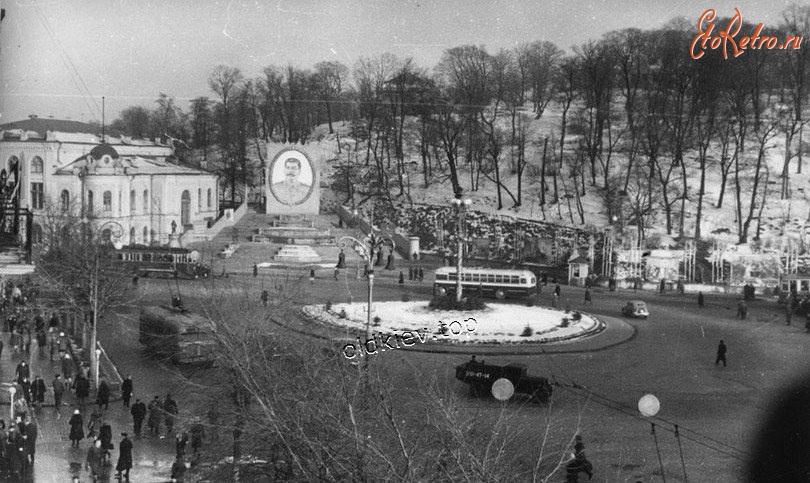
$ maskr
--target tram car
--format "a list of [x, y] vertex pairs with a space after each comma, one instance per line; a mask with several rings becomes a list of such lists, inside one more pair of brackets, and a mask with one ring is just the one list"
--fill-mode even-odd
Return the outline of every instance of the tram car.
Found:
[[[521, 297], [536, 293], [537, 279], [534, 273], [528, 270], [497, 269], [487, 268], [465, 267], [462, 270], [462, 291], [469, 293], [479, 293], [483, 296], [494, 297], [499, 300], [508, 297]], [[458, 271], [456, 267], [440, 267], [435, 270], [434, 289], [437, 295], [442, 296], [455, 293], [458, 276]]]
[[182, 248], [138, 246], [126, 246], [112, 252], [113, 260], [132, 272], [144, 277], [183, 278], [193, 279], [208, 278], [211, 274], [211, 269], [200, 262], [200, 255], [199, 251]]
[[551, 396], [554, 389], [547, 378], [541, 377], [529, 376], [525, 365], [517, 364], [511, 364], [503, 366], [488, 364], [472, 360], [455, 367], [455, 378], [469, 385], [471, 394], [478, 396], [490, 394], [495, 381], [501, 378], [506, 378], [513, 384], [515, 393], [527, 395], [534, 401], [540, 403], [547, 403]]
[[141, 308], [139, 320], [139, 342], [144, 345], [147, 352], [154, 356], [178, 365], [188, 365], [208, 367], [212, 366], [214, 362], [214, 351], [216, 344], [212, 331], [210, 322], [202, 316], [185, 310], [181, 305], [175, 304], [171, 307], [161, 306], [145, 306]]

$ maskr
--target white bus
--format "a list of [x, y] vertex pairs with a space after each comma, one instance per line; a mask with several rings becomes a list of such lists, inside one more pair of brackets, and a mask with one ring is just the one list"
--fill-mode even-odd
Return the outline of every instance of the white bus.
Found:
[[[463, 291], [469, 293], [476, 293], [480, 291], [483, 296], [493, 296], [498, 299], [524, 296], [534, 293], [536, 289], [537, 281], [535, 274], [531, 271], [525, 270], [493, 269], [488, 268], [462, 267], [462, 283]], [[436, 294], [442, 296], [455, 293], [457, 281], [457, 267], [440, 267], [435, 270], [434, 290]]]

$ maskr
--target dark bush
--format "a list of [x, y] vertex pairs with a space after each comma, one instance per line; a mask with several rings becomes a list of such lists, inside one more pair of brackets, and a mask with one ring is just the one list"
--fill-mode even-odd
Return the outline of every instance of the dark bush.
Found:
[[524, 337], [529, 337], [533, 335], [533, 330], [528, 324], [520, 335]]
[[343, 319], [347, 319], [348, 317], [348, 315], [344, 307], [340, 312], [339, 317]]
[[428, 306], [431, 310], [480, 310], [486, 308], [485, 302], [481, 298], [469, 296], [464, 297], [460, 303], [457, 302], [454, 296], [450, 295], [451, 296], [439, 297], [434, 297], [430, 302]]
[[327, 311], [331, 311], [332, 307], [332, 303], [331, 300], [328, 300], [325, 305], [325, 310]]
[[560, 327], [568, 327], [569, 325], [569, 319], [567, 318], [563, 318], [561, 323]]
[[572, 316], [572, 317], [574, 321], [578, 321], [581, 320], [582, 316], [580, 312], [576, 311], [575, 311]]
[[379, 326], [381, 322], [381, 318], [379, 316], [375, 316], [373, 320], [373, 322], [375, 326]]

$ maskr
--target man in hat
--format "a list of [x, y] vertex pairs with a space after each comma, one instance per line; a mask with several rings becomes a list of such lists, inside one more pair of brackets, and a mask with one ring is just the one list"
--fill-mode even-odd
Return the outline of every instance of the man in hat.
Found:
[[130, 411], [133, 418], [135, 436], [140, 438], [142, 424], [146, 416], [147, 412], [146, 405], [139, 399], [137, 397], [135, 402], [132, 406], [131, 411]]

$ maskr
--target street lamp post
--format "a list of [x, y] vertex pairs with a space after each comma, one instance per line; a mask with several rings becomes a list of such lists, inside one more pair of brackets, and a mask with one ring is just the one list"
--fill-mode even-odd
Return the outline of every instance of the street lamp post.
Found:
[[[98, 380], [99, 376], [98, 371], [100, 350], [97, 347], [97, 328], [99, 301], [99, 285], [101, 281], [99, 278], [100, 261], [99, 256], [99, 250], [96, 246], [94, 259], [94, 272], [90, 287], [90, 302], [92, 306], [92, 322], [91, 347], [90, 354], [92, 359], [91, 364], [93, 368], [96, 387], [98, 387]], [[123, 228], [119, 223], [112, 220], [107, 220], [98, 227], [98, 233], [103, 234], [108, 227], [110, 230], [110, 239], [105, 241], [111, 242], [117, 250], [121, 248], [119, 240], [123, 234]]]
[[[375, 252], [387, 244], [390, 244], [392, 251], [395, 249], [395, 242], [389, 238], [375, 234], [372, 228], [372, 232], [362, 241], [352, 236], [345, 236], [340, 238], [336, 244], [343, 249], [350, 248], [358, 254], [366, 263], [366, 270], [368, 274], [368, 289], [366, 327], [366, 338], [369, 339], [372, 316], [373, 292], [374, 275], [373, 268], [373, 260]], [[364, 362], [364, 369], [367, 370], [368, 366], [368, 357]]]
[[457, 271], [456, 294], [456, 299], [457, 303], [460, 303], [462, 299], [462, 270], [463, 248], [463, 228], [464, 216], [472, 201], [469, 199], [454, 198], [452, 201], [457, 210], [457, 238], [458, 242], [457, 253]]
[[95, 387], [98, 388], [99, 380], [99, 369], [100, 361], [101, 349], [97, 348], [95, 350], [95, 356], [94, 377]]

